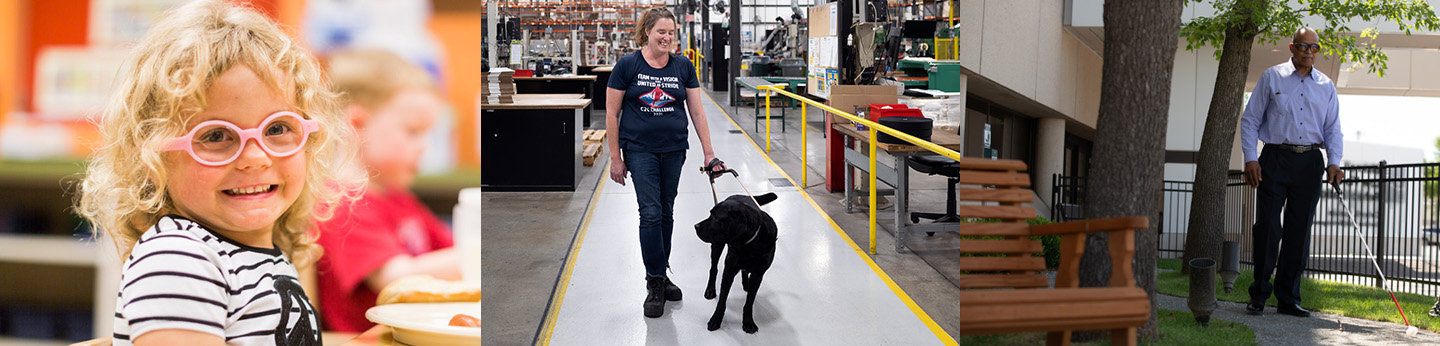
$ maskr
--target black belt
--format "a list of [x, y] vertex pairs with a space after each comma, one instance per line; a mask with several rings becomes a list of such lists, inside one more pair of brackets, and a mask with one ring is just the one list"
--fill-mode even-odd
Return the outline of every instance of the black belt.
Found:
[[1313, 150], [1317, 150], [1321, 148], [1321, 144], [1303, 145], [1281, 144], [1265, 144], [1268, 146], [1272, 146], [1297, 153], [1303, 153], [1308, 152]]

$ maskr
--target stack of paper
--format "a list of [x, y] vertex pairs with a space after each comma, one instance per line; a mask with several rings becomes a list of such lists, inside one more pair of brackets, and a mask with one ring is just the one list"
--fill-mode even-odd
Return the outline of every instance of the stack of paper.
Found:
[[490, 104], [513, 103], [513, 96], [515, 93], [515, 86], [513, 76], [515, 71], [507, 68], [493, 68], [486, 72], [481, 74], [482, 86], [480, 104]]

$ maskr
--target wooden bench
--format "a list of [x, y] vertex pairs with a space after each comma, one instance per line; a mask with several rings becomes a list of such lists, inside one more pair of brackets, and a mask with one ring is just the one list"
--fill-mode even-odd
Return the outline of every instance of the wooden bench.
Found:
[[[965, 158], [960, 161], [960, 184], [985, 188], [962, 188], [957, 191], [959, 200], [984, 203], [959, 206], [958, 214], [963, 218], [999, 219], [997, 223], [962, 223], [961, 227], [960, 258], [960, 335], [999, 334], [1025, 332], [1048, 332], [1047, 345], [1068, 345], [1073, 330], [1111, 330], [1111, 345], [1135, 345], [1137, 328], [1146, 322], [1152, 309], [1146, 292], [1137, 286], [1133, 276], [1134, 230], [1149, 227], [1147, 217], [1129, 217], [1079, 221], [1031, 226], [1025, 221], [1036, 217], [1035, 208], [1021, 205], [1032, 201], [1032, 192], [1021, 188], [1030, 184], [1025, 164], [1021, 161]], [[1113, 265], [1109, 287], [1079, 287], [1078, 271], [1087, 232], [1109, 232], [1109, 251]], [[1046, 269], [1045, 258], [1033, 256], [1044, 253], [1042, 243], [1029, 236], [1061, 235], [1060, 262], [1054, 287], [1050, 289], [1046, 275], [1038, 272]], [[968, 236], [983, 236], [1002, 239], [972, 239]]]

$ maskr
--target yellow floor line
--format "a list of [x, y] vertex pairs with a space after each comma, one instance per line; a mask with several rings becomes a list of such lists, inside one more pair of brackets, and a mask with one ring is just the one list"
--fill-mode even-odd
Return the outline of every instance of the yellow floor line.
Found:
[[[930, 317], [874, 262], [872, 258], [845, 233], [813, 199], [806, 191], [766, 154], [750, 136], [744, 136], [761, 155], [794, 186], [819, 214], [823, 216], [841, 238], [847, 242], [855, 253], [863, 259], [869, 266], [892, 290], [927, 326], [944, 344], [958, 346], [958, 342], [953, 338]], [[737, 129], [743, 130], [728, 113], [706, 93], [705, 97], [710, 100]], [[807, 130], [802, 123], [802, 131]], [[958, 295], [956, 303], [958, 308]]]
[[600, 178], [581, 224], [576, 238], [570, 249], [570, 253], [563, 268], [560, 279], [552, 297], [550, 308], [547, 312], [543, 331], [535, 345], [548, 346], [554, 330], [556, 320], [567, 289], [576, 259], [587, 232], [591, 220], [606, 181], [609, 177], [610, 164], [608, 160], [601, 174]]

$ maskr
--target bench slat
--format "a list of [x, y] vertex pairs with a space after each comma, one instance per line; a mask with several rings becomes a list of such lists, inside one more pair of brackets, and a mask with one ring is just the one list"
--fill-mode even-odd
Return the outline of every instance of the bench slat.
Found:
[[960, 308], [966, 312], [961, 316], [962, 335], [1005, 333], [1029, 331], [1042, 331], [1104, 329], [1131, 327], [1144, 324], [1150, 312], [1150, 303], [1143, 290], [1137, 287], [1104, 287], [1094, 288], [1021, 290], [961, 291]]
[[1144, 290], [1137, 287], [1089, 287], [1085, 288], [1056, 289], [1033, 292], [1041, 294], [1024, 294], [1024, 291], [1016, 290], [1009, 291], [991, 290], [964, 291], [960, 292], [960, 303], [967, 307], [987, 305], [1007, 305], [1035, 303], [1040, 304], [1046, 304], [1069, 301], [1098, 301], [1144, 299], [1148, 299]]
[[1032, 219], [1036, 217], [1036, 212], [1033, 207], [1015, 206], [990, 206], [968, 205], [957, 206], [957, 214], [963, 218], [990, 218], [1001, 219], [1024, 220]]
[[1031, 190], [1017, 189], [988, 189], [962, 188], [957, 190], [957, 199], [967, 201], [984, 201], [1003, 202], [1026, 203], [1033, 202], [1033, 193]]
[[961, 257], [959, 261], [959, 268], [963, 271], [1037, 271], [1046, 269], [1045, 263], [1043, 257]]
[[[1042, 274], [965, 274], [959, 276], [958, 280], [960, 289], [981, 288], [1044, 288], [1049, 286], [1048, 278]], [[1046, 291], [1036, 292], [1038, 294]]]
[[[1147, 315], [1101, 318], [1096, 317], [1064, 320], [1033, 320], [1010, 322], [999, 322], [993, 323], [987, 322], [965, 321], [961, 323], [961, 335], [972, 335], [1003, 334], [1025, 332], [1039, 332], [1069, 330], [1073, 331], [1084, 330], [1102, 330], [1133, 327], [1137, 327], [1143, 325], [1148, 317]], [[962, 315], [970, 314], [968, 309]]]
[[1030, 225], [1023, 221], [1021, 222], [983, 223], [967, 223], [960, 227], [960, 235], [967, 236], [1028, 236], [1030, 233]]
[[959, 184], [982, 185], [992, 185], [1002, 187], [1028, 187], [1031, 185], [1028, 175], [1022, 173], [1012, 172], [996, 172], [978, 171], [962, 170], [959, 175]]
[[961, 315], [961, 326], [971, 323], [1013, 323], [1037, 320], [1069, 320], [1095, 318], [1115, 318], [1139, 315], [1142, 320], [1148, 315], [1148, 300], [1128, 300], [1124, 301], [1077, 301], [1036, 304], [972, 306], [965, 307], [966, 313]]
[[1037, 240], [1026, 240], [1022, 239], [1008, 240], [974, 239], [965, 239], [960, 241], [959, 248], [961, 253], [1040, 253], [1044, 250], [1041, 242]]
[[961, 169], [970, 170], [985, 170], [1008, 171], [1023, 171], [1027, 169], [1026, 165], [1023, 161], [1011, 159], [995, 159], [968, 157], [962, 157], [959, 163]]

